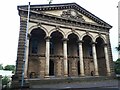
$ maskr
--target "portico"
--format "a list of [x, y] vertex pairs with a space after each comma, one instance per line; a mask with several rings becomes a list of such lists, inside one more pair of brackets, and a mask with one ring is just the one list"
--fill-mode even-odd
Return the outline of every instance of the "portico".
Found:
[[[98, 36], [97, 38], [93, 37], [92, 34], [84, 32], [84, 34], [80, 36], [79, 33], [80, 31], [78, 32], [70, 30], [68, 30], [72, 32], [70, 33], [69, 32], [66, 38], [64, 30], [63, 32], [60, 27], [58, 31], [57, 28], [55, 31], [51, 32], [50, 36], [47, 36], [46, 32], [42, 29], [39, 27], [40, 28], [36, 28], [31, 31], [30, 34], [31, 35], [29, 41], [30, 39], [29, 50], [29, 56], [28, 63], [26, 67], [28, 67], [26, 71], [27, 75], [28, 78], [32, 78], [29, 76], [34, 72], [36, 76], [34, 77], [39, 78], [45, 78], [50, 76], [59, 77], [72, 77], [77, 76], [75, 77], [84, 76], [99, 76], [110, 75], [110, 67], [108, 64], [109, 61], [108, 56], [107, 46], [106, 42], [102, 36]], [[100, 66], [100, 59], [104, 65]], [[101, 56], [100, 54], [101, 52]]]
[[31, 5], [30, 11], [30, 15], [28, 27], [28, 38], [26, 43], [25, 40], [25, 35], [27, 16], [27, 6], [18, 6], [18, 8], [20, 19], [20, 31], [18, 47], [18, 51], [16, 65], [16, 71], [15, 76], [18, 76], [17, 81], [21, 80], [22, 72], [22, 68], [24, 56], [24, 48], [26, 45], [26, 56], [24, 72], [24, 77], [28, 79], [34, 78], [41, 79], [51, 79], [50, 77], [54, 78], [58, 78], [77, 77], [78, 78], [90, 76], [93, 77], [107, 76], [111, 77], [114, 75], [114, 71], [113, 64], [111, 48], [109, 35], [109, 31], [112, 27], [112, 26], [102, 20], [75, 3], [68, 3], [64, 4], [59, 4], [37, 5]]

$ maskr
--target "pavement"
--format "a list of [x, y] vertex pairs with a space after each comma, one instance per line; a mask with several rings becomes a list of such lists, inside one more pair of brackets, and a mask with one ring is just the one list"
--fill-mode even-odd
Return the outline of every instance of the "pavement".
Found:
[[111, 80], [97, 81], [84, 82], [80, 82], [68, 83], [52, 84], [47, 84], [49, 85], [45, 84], [47, 85], [34, 85], [29, 89], [32, 90], [120, 90], [120, 81], [118, 80], [113, 79], [115, 80]]

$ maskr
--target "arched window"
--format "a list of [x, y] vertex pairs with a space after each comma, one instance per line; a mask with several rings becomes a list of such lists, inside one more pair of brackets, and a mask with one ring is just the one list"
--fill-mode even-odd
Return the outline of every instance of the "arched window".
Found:
[[50, 43], [50, 54], [54, 54], [54, 45], [52, 41]]
[[92, 46], [89, 46], [88, 48], [89, 56], [93, 56], [92, 51]]

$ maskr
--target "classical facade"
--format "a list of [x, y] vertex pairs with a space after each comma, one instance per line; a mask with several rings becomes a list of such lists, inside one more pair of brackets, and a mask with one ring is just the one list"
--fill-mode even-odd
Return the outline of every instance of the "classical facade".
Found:
[[[112, 76], [114, 73], [113, 63], [111, 49], [109, 34], [109, 30], [113, 27], [99, 18], [75, 3], [67, 3], [63, 4], [57, 4], [37, 5], [31, 5], [30, 8], [30, 16], [28, 28], [28, 38], [26, 44], [25, 43], [26, 28], [27, 22], [27, 6], [18, 6], [18, 8], [20, 19], [20, 33], [19, 38], [18, 49], [16, 65], [16, 74], [14, 75], [18, 76], [18, 79], [21, 80], [22, 72], [22, 68], [24, 57], [24, 53], [26, 49], [26, 56], [24, 72], [24, 77], [28, 79], [35, 78], [43, 79], [47, 78], [52, 79], [49, 77], [56, 78], [76, 77], [99, 76]], [[25, 46], [27, 47], [25, 50]]]

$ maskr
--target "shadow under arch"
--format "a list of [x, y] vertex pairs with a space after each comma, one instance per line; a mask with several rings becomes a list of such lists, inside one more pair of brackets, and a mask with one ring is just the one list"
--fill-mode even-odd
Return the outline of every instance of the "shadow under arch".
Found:
[[61, 33], [64, 39], [65, 37], [65, 33], [59, 28], [52, 28], [54, 29], [50, 30], [49, 35], [50, 37], [52, 33], [56, 32], [56, 31]]
[[94, 42], [94, 38], [91, 34], [87, 33], [85, 33], [81, 35], [80, 40], [84, 40], [82, 39], [86, 36], [89, 36], [91, 38], [92, 42]]
[[32, 31], [33, 30], [37, 28], [38, 28], [44, 31], [46, 35], [47, 36], [48, 36], [48, 32], [46, 28], [40, 25], [35, 25], [31, 26], [28, 30], [28, 33], [29, 35]]
[[[32, 71], [33, 72], [37, 75], [36, 76], [35, 78], [40, 77], [38, 76], [44, 75], [44, 72], [41, 72], [41, 68], [44, 66], [42, 64], [44, 63], [45, 59], [46, 43], [46, 39], [45, 41], [46, 34], [44, 30], [38, 27], [39, 28], [35, 28], [31, 30], [30, 35], [31, 35], [29, 41], [29, 57], [30, 55], [28, 62], [28, 73], [29, 75]], [[43, 57], [41, 61], [41, 58], [38, 57], [42, 57], [41, 56]], [[32, 56], [34, 57], [31, 57]]]
[[[50, 37], [50, 58], [51, 62], [49, 63], [51, 63], [49, 69], [50, 67], [49, 75], [52, 76], [61, 76], [63, 72], [61, 71], [62, 67], [58, 67], [59, 65], [62, 66], [62, 62], [60, 57], [63, 57], [63, 34], [57, 30], [53, 31], [50, 35], [51, 39]], [[61, 69], [60, 70], [60, 71], [57, 70]]]
[[101, 35], [96, 35], [98, 36], [95, 36], [94, 40], [95, 38], [95, 42], [97, 38], [101, 38], [104, 42], [105, 43], [107, 43], [106, 39]]
[[66, 34], [66, 37], [67, 39], [69, 35], [74, 34], [78, 37], [78, 40], [80, 40], [80, 37], [79, 32], [78, 34], [75, 30], [74, 32], [71, 31]]
[[[86, 76], [91, 76], [91, 72], [94, 72], [94, 65], [93, 58], [93, 54], [92, 49], [93, 51], [92, 46], [92, 42], [93, 42], [91, 37], [90, 36], [86, 34], [82, 39], [83, 41], [82, 45], [83, 49], [83, 57], [84, 67], [84, 71]], [[93, 75], [92, 74], [92, 76], [93, 76]]]
[[98, 65], [98, 72], [100, 76], [106, 76], [107, 74], [106, 62], [104, 48], [105, 43], [106, 44], [103, 38], [101, 37], [97, 37], [96, 40], [96, 52]]
[[[80, 72], [77, 71], [79, 70], [79, 67], [77, 66], [77, 62], [79, 57], [79, 47], [78, 47], [78, 40], [79, 40], [79, 37], [75, 33], [72, 33], [68, 35], [67, 47], [68, 49], [67, 49], [68, 51], [67, 51], [67, 56], [68, 56], [68, 76], [75, 76], [78, 75]], [[76, 67], [74, 68], [74, 67]], [[76, 65], [75, 64], [76, 64]], [[74, 65], [75, 65], [75, 66]]]

